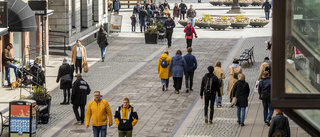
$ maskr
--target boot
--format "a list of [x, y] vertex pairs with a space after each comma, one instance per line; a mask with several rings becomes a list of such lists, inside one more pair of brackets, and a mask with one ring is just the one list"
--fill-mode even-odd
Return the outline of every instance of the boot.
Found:
[[208, 118], [209, 117], [205, 116], [205, 123], [208, 123]]

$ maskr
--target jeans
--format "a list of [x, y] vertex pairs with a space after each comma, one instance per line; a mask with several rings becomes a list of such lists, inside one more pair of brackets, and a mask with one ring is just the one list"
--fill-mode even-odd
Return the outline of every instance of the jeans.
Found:
[[204, 110], [204, 115], [207, 116], [208, 116], [208, 112], [209, 100], [210, 102], [210, 120], [212, 120], [213, 119], [214, 109], [215, 96], [204, 96], [205, 105]]
[[172, 40], [171, 42], [172, 38], [172, 33], [174, 32], [166, 32], [167, 42], [168, 40], [168, 46], [171, 46]]
[[124, 131], [118, 130], [118, 137], [132, 137], [132, 130]]
[[142, 33], [142, 25], [144, 28], [144, 32], [145, 30], [145, 26], [146, 28], [145, 24], [146, 20], [145, 19], [141, 19], [143, 20], [140, 20], [140, 30]]
[[186, 71], [185, 74], [185, 80], [186, 78], [185, 82], [186, 88], [188, 88], [192, 89], [193, 85], [193, 82], [194, 70], [190, 70], [192, 71]]
[[[76, 119], [78, 120], [76, 121], [81, 121], [82, 124], [84, 122], [85, 114], [85, 105], [75, 105], [74, 103], [73, 108], [73, 109]], [[79, 116], [78, 108], [80, 107], [81, 116]]]
[[69, 104], [70, 96], [70, 90], [68, 87], [67, 89], [63, 89], [63, 92], [64, 98], [63, 102], [66, 102], [66, 98], [67, 96], [67, 101]]
[[192, 26], [194, 27], [195, 25], [194, 18], [190, 17], [189, 16], [189, 21], [190, 21]]
[[[245, 115], [246, 111], [245, 113], [246, 109], [246, 107], [237, 107], [237, 117], [239, 122], [240, 120], [240, 123], [244, 123]], [[241, 112], [241, 117], [240, 115]]]
[[106, 54], [106, 50], [107, 46], [103, 47], [100, 47], [101, 53], [102, 60], [103, 59], [105, 59]]
[[186, 39], [187, 47], [187, 48], [192, 46], [192, 39]]
[[136, 24], [140, 24], [139, 19], [139, 13], [134, 14], [136, 15]]
[[270, 11], [265, 11], [265, 14], [266, 20], [269, 20], [269, 17]]
[[106, 135], [107, 131], [107, 125], [103, 125], [105, 126], [93, 126], [93, 131], [94, 137], [99, 137], [100, 131], [101, 133], [101, 137], [106, 137], [107, 133]]
[[179, 91], [181, 89], [182, 83], [182, 79], [184, 78], [180, 77], [173, 77], [174, 83], [173, 87], [174, 87], [176, 91]]
[[183, 19], [184, 21], [185, 17], [185, 13], [181, 13], [180, 16], [180, 20], [182, 20]]
[[5, 73], [6, 77], [6, 78], [8, 82], [8, 84], [11, 84], [10, 79], [10, 68], [13, 68], [14, 70], [15, 76], [17, 80], [18, 76], [17, 67], [15, 65], [11, 64], [12, 65], [6, 65], [5, 67], [6, 75]]
[[166, 85], [164, 86], [167, 88], [168, 88], [169, 82], [169, 78], [167, 79], [161, 79], [161, 83]]
[[215, 99], [216, 106], [219, 106], [217, 105], [222, 104], [222, 95], [219, 100], [217, 95]]
[[[265, 123], [268, 119], [269, 122], [271, 120], [274, 110], [271, 106], [271, 102], [270, 101], [266, 101], [262, 100], [263, 107], [264, 121]], [[269, 113], [268, 111], [269, 108]]]
[[78, 68], [80, 73], [82, 72], [82, 59], [76, 59], [76, 66], [75, 64], [76, 68], [76, 73], [78, 73]]

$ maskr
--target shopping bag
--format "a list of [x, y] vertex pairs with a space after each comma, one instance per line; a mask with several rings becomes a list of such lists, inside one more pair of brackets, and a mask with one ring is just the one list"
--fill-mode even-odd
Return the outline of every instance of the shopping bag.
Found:
[[87, 62], [84, 62], [84, 72], [87, 73], [89, 68], [88, 69], [88, 65]]

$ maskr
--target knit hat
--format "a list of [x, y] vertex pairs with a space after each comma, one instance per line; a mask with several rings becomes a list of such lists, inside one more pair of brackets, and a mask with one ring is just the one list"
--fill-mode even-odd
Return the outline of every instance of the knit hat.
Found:
[[63, 62], [64, 63], [68, 63], [68, 57], [64, 57]]

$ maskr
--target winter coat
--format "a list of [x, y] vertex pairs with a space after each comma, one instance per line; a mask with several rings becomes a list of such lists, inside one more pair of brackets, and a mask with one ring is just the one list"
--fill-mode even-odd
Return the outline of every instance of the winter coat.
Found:
[[187, 18], [192, 18], [196, 17], [196, 11], [193, 9], [188, 9], [187, 12]]
[[107, 32], [101, 33], [100, 31], [98, 34], [97, 44], [98, 43], [100, 48], [105, 47], [109, 46], [108, 45]]
[[112, 125], [113, 123], [113, 118], [111, 109], [108, 102], [106, 100], [102, 99], [101, 98], [98, 102], [94, 100], [91, 101], [88, 105], [86, 113], [85, 125], [88, 126], [89, 126], [91, 117], [92, 119], [92, 126], [103, 126], [108, 124], [108, 118], [109, 120], [109, 125]]
[[139, 20], [145, 20], [146, 16], [148, 15], [146, 10], [140, 10], [139, 15]]
[[[86, 61], [86, 56], [87, 58], [86, 49], [83, 45], [81, 45], [82, 61], [81, 68], [83, 68], [84, 61], [85, 63]], [[72, 50], [72, 54], [71, 58], [74, 64], [74, 69], [76, 66], [75, 67], [76, 63], [77, 51], [77, 45], [75, 45]]]
[[235, 73], [239, 73], [238, 74], [242, 73], [242, 69], [241, 66], [239, 66], [235, 68], [232, 68], [230, 65], [229, 70], [229, 78], [227, 90], [228, 90], [228, 97], [231, 98], [231, 93], [233, 86], [238, 80], [233, 77], [234, 72]]
[[[221, 93], [220, 91], [218, 78], [212, 73], [207, 73], [202, 79], [200, 92], [200, 96], [203, 96], [203, 91], [205, 94], [205, 96], [216, 96], [217, 93], [219, 97], [221, 97]], [[210, 88], [209, 82], [212, 80], [211, 87], [211, 92], [209, 88], [208, 90], [208, 86]], [[211, 80], [208, 78], [212, 78]]]
[[71, 81], [66, 83], [64, 83], [60, 82], [60, 89], [68, 89], [72, 88], [73, 72], [74, 72], [73, 67], [74, 66], [71, 66], [67, 63], [64, 64], [59, 67], [59, 69], [58, 74], [56, 82], [58, 83], [61, 77], [65, 75], [70, 75], [71, 79]]
[[290, 137], [290, 130], [288, 118], [283, 115], [283, 113], [279, 113], [275, 116], [274, 116], [272, 120], [271, 121], [271, 122], [269, 130], [268, 137], [273, 137], [271, 136], [275, 133], [273, 132], [283, 132], [282, 137]]
[[82, 79], [78, 79], [73, 83], [71, 99], [71, 103], [75, 105], [86, 105], [87, 101], [87, 95], [89, 95], [91, 90], [90, 87], [86, 81]]
[[269, 12], [272, 7], [272, 5], [268, 2], [264, 2], [262, 6], [262, 8], [265, 8], [264, 10], [266, 11], [264, 12]]
[[173, 16], [175, 17], [179, 17], [180, 15], [180, 11], [179, 7], [174, 7], [173, 12]]
[[261, 67], [260, 65], [260, 70], [258, 78], [258, 82], [262, 77], [263, 79], [262, 75], [265, 70], [265, 68], [270, 66], [271, 62], [270, 61], [262, 63]]
[[182, 3], [180, 4], [179, 5], [179, 6], [181, 13], [186, 13], [187, 9], [187, 8], [186, 4]]
[[132, 16], [130, 17], [131, 21], [131, 25], [134, 26], [136, 23], [136, 17]]
[[125, 131], [132, 130], [135, 125], [137, 124], [138, 120], [138, 115], [135, 108], [130, 105], [126, 108], [122, 105], [116, 109], [115, 116], [115, 122], [118, 127], [118, 130]]
[[247, 107], [248, 105], [248, 99], [250, 90], [249, 86], [247, 82], [243, 80], [239, 80], [234, 84], [233, 89], [233, 91], [232, 92], [236, 95], [234, 95], [237, 99], [237, 101], [236, 106], [241, 107]]
[[147, 9], [147, 13], [148, 13], [147, 19], [150, 20], [150, 18], [154, 17], [153, 16], [153, 11], [151, 9]]
[[197, 69], [197, 61], [195, 56], [189, 53], [185, 55], [184, 58], [185, 61], [187, 65], [187, 67], [186, 71], [193, 71]]
[[162, 3], [160, 6], [159, 4], [160, 12], [163, 12], [165, 7], [164, 7]]
[[260, 80], [258, 87], [258, 92], [260, 95], [262, 91], [268, 91], [271, 95], [271, 78], [269, 77], [267, 78], [262, 78], [262, 80]]
[[121, 6], [120, 2], [118, 1], [120, 0], [115, 0], [113, 6], [114, 11], [119, 10], [120, 10]]
[[[141, 5], [140, 5], [135, 5], [133, 11], [134, 14], [139, 14], [139, 13], [141, 9]], [[139, 6], [139, 10], [138, 7], [138, 6]]]
[[183, 73], [186, 69], [187, 65], [184, 59], [181, 55], [176, 55], [172, 57], [169, 67], [169, 73], [171, 73], [173, 77], [180, 78], [184, 77], [183, 76]]
[[164, 69], [161, 65], [162, 59], [166, 59], [168, 65], [169, 65], [171, 61], [171, 57], [170, 57], [165, 53], [161, 55], [158, 62], [158, 70], [159, 78], [164, 79], [169, 79], [172, 75], [173, 74], [169, 73], [169, 66], [168, 66], [165, 68]]
[[195, 31], [194, 27], [192, 25], [188, 24], [185, 28], [184, 31], [186, 34], [186, 31], [187, 27], [191, 27], [191, 29], [192, 35], [188, 36], [185, 34], [185, 40], [186, 39], [193, 39], [193, 33], [196, 37], [197, 33]]
[[4, 48], [3, 57], [3, 64], [4, 66], [9, 65], [11, 65], [13, 61], [12, 57], [13, 58], [11, 51], [10, 53], [10, 50], [6, 49], [5, 50]]
[[214, 67], [214, 72], [213, 72], [217, 77], [217, 78], [221, 80], [221, 85], [220, 90], [222, 96], [223, 94], [224, 89], [223, 91], [224, 87], [223, 89], [224, 86], [224, 83], [223, 79], [225, 79], [225, 73], [223, 69], [219, 67], [215, 66], [217, 67]]
[[[166, 28], [166, 32], [173, 32], [173, 28], [175, 27], [175, 23], [171, 18], [171, 21], [167, 20], [165, 21], [164, 26]], [[171, 26], [171, 28], [167, 28], [167, 26]]]

